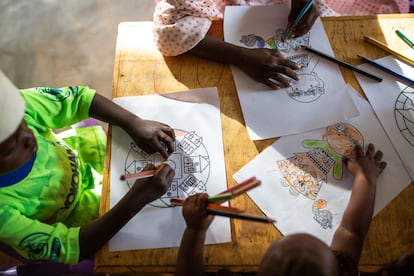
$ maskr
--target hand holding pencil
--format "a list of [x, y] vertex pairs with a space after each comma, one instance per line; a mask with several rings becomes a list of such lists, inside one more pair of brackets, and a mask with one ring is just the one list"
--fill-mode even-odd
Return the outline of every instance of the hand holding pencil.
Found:
[[[128, 192], [134, 199], [140, 199], [138, 204], [145, 203], [144, 205], [155, 200], [159, 198], [166, 193], [168, 189], [175, 174], [175, 171], [167, 164], [163, 164], [154, 170], [150, 178], [139, 179], [135, 179], [134, 185], [132, 185]], [[143, 171], [147, 171], [155, 168], [154, 164], [146, 167], [147, 168]]]
[[[268, 223], [272, 223], [276, 220], [263, 216], [257, 216], [244, 214], [242, 210], [234, 207], [230, 207], [219, 205], [223, 202], [231, 199], [242, 194], [255, 187], [261, 184], [260, 180], [256, 179], [256, 177], [252, 177], [214, 196], [208, 197], [205, 200], [203, 207], [207, 214], [221, 216], [238, 219], [242, 219], [252, 221]], [[180, 199], [171, 199], [171, 205], [180, 205], [184, 206], [183, 214], [185, 217], [184, 210], [186, 205], [191, 203], [188, 201], [192, 201], [194, 196], [189, 196], [186, 200]], [[200, 198], [204, 200], [205, 195]], [[198, 193], [197, 198], [200, 197]]]
[[194, 230], [201, 231], [206, 231], [210, 225], [214, 218], [214, 217], [208, 214], [206, 207], [207, 206], [208, 194], [204, 193], [189, 196], [185, 201], [182, 212], [184, 218], [186, 222], [187, 228]]
[[306, 33], [310, 30], [318, 16], [318, 12], [313, 4], [313, 0], [292, 0], [292, 6], [291, 11], [288, 18], [288, 23], [286, 31], [284, 37], [286, 39], [294, 37], [300, 36]]

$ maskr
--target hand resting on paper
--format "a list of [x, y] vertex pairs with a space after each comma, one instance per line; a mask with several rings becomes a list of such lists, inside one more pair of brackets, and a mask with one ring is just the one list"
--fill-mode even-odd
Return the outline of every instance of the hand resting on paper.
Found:
[[300, 79], [295, 71], [301, 67], [297, 64], [288, 60], [277, 50], [264, 48], [248, 48], [237, 46], [207, 35], [198, 45], [189, 51], [189, 53], [223, 63], [232, 64], [237, 66], [253, 79], [268, 86], [273, 89], [278, 89], [291, 86], [288, 78], [296, 80]]

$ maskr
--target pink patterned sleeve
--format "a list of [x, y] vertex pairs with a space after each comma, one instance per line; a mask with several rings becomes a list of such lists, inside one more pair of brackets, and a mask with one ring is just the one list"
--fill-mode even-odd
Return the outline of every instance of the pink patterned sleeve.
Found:
[[362, 15], [389, 14], [392, 13], [409, 13], [409, 0], [363, 0], [365, 1], [357, 0], [317, 0], [316, 5], [319, 10], [321, 16], [329, 16]]
[[217, 17], [218, 13], [214, 5], [211, 5], [211, 1], [165, 0], [158, 3], [155, 9], [153, 21], [154, 25], [154, 41], [160, 52], [166, 56], [174, 56], [182, 54], [188, 51], [197, 45], [206, 35], [211, 25], [210, 17]]

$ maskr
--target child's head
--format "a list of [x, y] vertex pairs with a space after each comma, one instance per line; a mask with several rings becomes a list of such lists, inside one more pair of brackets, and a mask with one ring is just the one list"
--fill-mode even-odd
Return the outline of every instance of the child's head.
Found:
[[0, 70], [0, 96], [2, 99], [0, 102], [0, 175], [2, 175], [15, 170], [24, 165], [27, 160], [29, 160], [36, 150], [37, 144], [32, 131], [27, 126], [23, 118], [25, 110], [25, 103], [23, 98], [17, 89]]
[[338, 274], [337, 262], [335, 256], [329, 246], [315, 237], [308, 234], [292, 234], [279, 239], [270, 246], [262, 260], [261, 266], [258, 275], [276, 276], [279, 275], [299, 275], [303, 276], [310, 275], [318, 275], [322, 276], [326, 275], [333, 276]]

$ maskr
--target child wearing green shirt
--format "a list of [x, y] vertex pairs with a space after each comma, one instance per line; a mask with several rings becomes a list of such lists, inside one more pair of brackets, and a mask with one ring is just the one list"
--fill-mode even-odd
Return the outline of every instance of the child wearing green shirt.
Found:
[[93, 190], [100, 184], [106, 145], [106, 135], [100, 126], [76, 129], [76, 135], [59, 140], [52, 129], [67, 127], [91, 117], [121, 127], [132, 137], [136, 144], [148, 153], [159, 152], [165, 159], [172, 153], [175, 138], [173, 129], [159, 122], [144, 120], [119, 106], [87, 87], [73, 86], [58, 89], [39, 87], [18, 91], [0, 70], [0, 184], [0, 242], [6, 245], [21, 256], [29, 260], [44, 260], [67, 264], [75, 264], [82, 260], [92, 257], [96, 251], [124, 226], [128, 221], [148, 203], [158, 198], [166, 192], [174, 175], [172, 168], [167, 165], [160, 167], [153, 177], [143, 180], [138, 180], [120, 202], [100, 218], [98, 212], [100, 196]]

